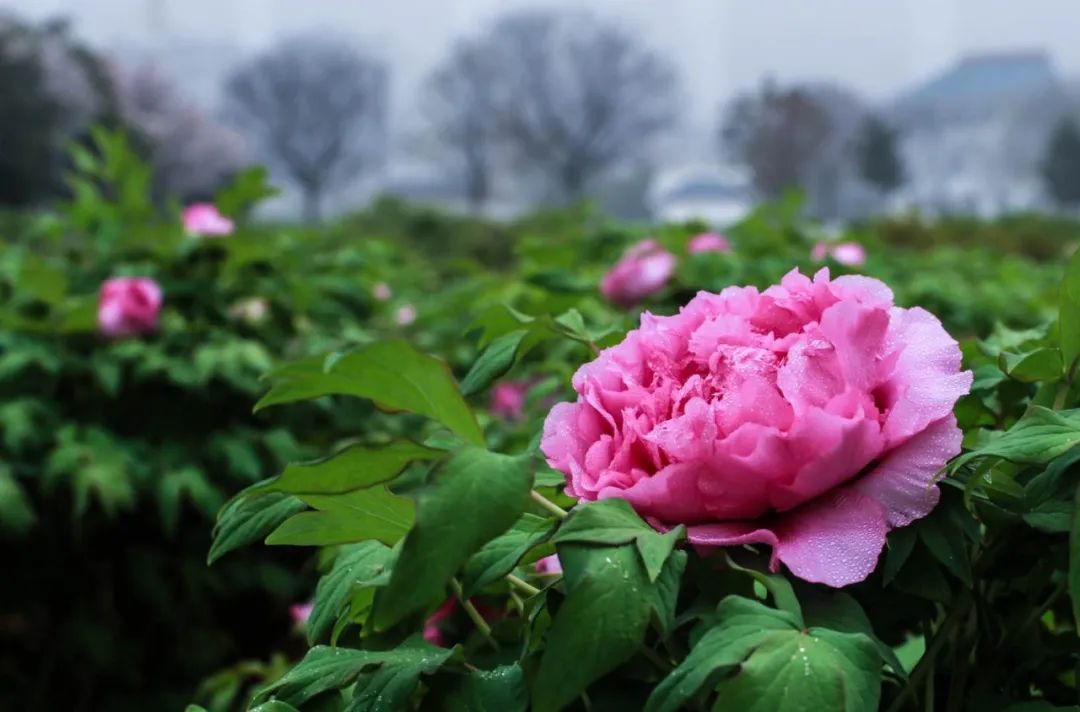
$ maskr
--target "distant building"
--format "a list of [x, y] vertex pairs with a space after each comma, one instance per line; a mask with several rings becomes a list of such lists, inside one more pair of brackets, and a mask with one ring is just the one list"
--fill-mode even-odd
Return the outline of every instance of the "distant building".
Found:
[[888, 110], [888, 117], [901, 134], [900, 150], [908, 180], [894, 197], [895, 203], [931, 214], [967, 213], [990, 217], [1005, 213], [1046, 207], [1039, 166], [1051, 126], [1059, 119], [1064, 102], [1064, 90], [1050, 59], [1042, 52], [1006, 52], [968, 56], [951, 68], [901, 96]]
[[661, 171], [650, 186], [648, 200], [654, 219], [665, 222], [680, 222], [700, 220], [717, 227], [727, 226], [741, 220], [753, 207], [755, 202], [749, 176], [744, 172], [728, 167], [703, 165], [699, 166], [685, 166]]

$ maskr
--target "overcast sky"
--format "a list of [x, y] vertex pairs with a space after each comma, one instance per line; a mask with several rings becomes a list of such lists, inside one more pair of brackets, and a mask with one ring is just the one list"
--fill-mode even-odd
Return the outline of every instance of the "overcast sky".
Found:
[[74, 20], [77, 32], [104, 49], [197, 38], [253, 51], [291, 33], [331, 30], [360, 37], [391, 63], [395, 72], [395, 106], [407, 109], [420, 79], [442, 55], [455, 37], [478, 31], [505, 9], [530, 6], [584, 6], [619, 20], [674, 60], [682, 74], [692, 123], [710, 120], [722, 99], [771, 75], [780, 80], [832, 80], [849, 86], [871, 100], [884, 99], [939, 70], [964, 53], [1002, 49], [1046, 49], [1064, 75], [1080, 75], [1080, 0], [593, 0], [574, 3], [542, 0], [0, 0], [0, 6], [35, 19], [64, 14]]

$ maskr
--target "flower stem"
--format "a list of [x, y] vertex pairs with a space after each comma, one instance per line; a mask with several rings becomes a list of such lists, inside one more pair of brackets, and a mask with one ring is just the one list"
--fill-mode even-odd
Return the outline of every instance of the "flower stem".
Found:
[[518, 577], [512, 574], [507, 574], [506, 579], [511, 585], [515, 586], [530, 597], [538, 594], [542, 591]]
[[535, 490], [530, 490], [530, 497], [532, 501], [560, 519], [564, 519], [568, 516], [568, 512], [546, 498]]
[[462, 588], [460, 582], [455, 578], [451, 578], [450, 583], [451, 589], [461, 604], [463, 609], [472, 621], [478, 630], [486, 639], [493, 648], [499, 650], [498, 642], [493, 638], [491, 628], [473, 605], [470, 600], [464, 597]]

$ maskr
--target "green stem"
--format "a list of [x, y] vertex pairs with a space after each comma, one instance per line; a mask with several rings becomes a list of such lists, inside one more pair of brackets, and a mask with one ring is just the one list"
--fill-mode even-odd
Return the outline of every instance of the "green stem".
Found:
[[530, 490], [530, 497], [532, 501], [560, 519], [564, 519], [568, 516], [568, 512], [546, 498], [535, 490]]
[[491, 628], [473, 605], [470, 600], [464, 597], [462, 588], [460, 583], [456, 578], [452, 578], [450, 582], [451, 589], [463, 608], [478, 630], [485, 638], [494, 649], [499, 650], [498, 642], [493, 638]]
[[539, 594], [541, 590], [518, 577], [512, 574], [507, 574], [506, 578], [508, 582], [519, 589], [530, 597]]

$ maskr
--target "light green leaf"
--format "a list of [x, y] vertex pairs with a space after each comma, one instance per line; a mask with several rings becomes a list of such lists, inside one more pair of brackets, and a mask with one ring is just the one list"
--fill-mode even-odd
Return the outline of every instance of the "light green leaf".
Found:
[[404, 536], [412, 525], [414, 505], [409, 499], [392, 493], [383, 485], [336, 495], [303, 494], [298, 498], [318, 511], [299, 512], [279, 525], [265, 540], [268, 545], [324, 546], [353, 543], [373, 539], [392, 545]]
[[21, 486], [12, 475], [10, 469], [7, 465], [0, 463], [0, 529], [12, 532], [23, 533], [28, 530], [35, 524], [37, 517]]
[[279, 491], [297, 494], [340, 494], [390, 481], [395, 477], [409, 464], [414, 461], [436, 459], [443, 456], [444, 452], [404, 440], [396, 440], [384, 446], [355, 445], [320, 461], [288, 464], [280, 476], [266, 481], [258, 487], [258, 491]]
[[473, 596], [486, 586], [510, 573], [527, 552], [548, 537], [553, 528], [553, 524], [551, 520], [531, 514], [525, 514], [510, 530], [490, 541], [467, 561], [462, 577], [463, 594], [467, 598]]
[[427, 485], [416, 493], [416, 524], [405, 538], [388, 586], [377, 592], [372, 616], [376, 629], [385, 629], [413, 613], [434, 605], [443, 597], [449, 581], [469, 559], [487, 543], [510, 528], [523, 512], [532, 484], [532, 475], [528, 459], [511, 457], [472, 447], [466, 447], [457, 451], [433, 470]]
[[266, 493], [249, 496], [242, 492], [224, 507], [219, 514], [213, 533], [213, 541], [208, 556], [208, 564], [212, 564], [226, 553], [263, 538], [291, 516], [304, 509], [305, 504], [295, 497], [281, 493]]
[[448, 369], [443, 362], [420, 352], [403, 340], [392, 340], [367, 345], [347, 354], [319, 359], [306, 359], [289, 365], [270, 374], [269, 378], [275, 382], [271, 389], [256, 405], [256, 410], [274, 405], [332, 395], [348, 395], [369, 399], [385, 410], [410, 412], [425, 416], [442, 424], [472, 444], [483, 445], [484, 439], [475, 418], [461, 396]]
[[307, 634], [310, 644], [321, 639], [332, 627], [348, 604], [350, 594], [355, 587], [382, 585], [390, 578], [388, 570], [391, 559], [391, 549], [378, 541], [366, 541], [358, 544], [345, 546], [338, 551], [332, 568], [318, 583], [313, 601], [313, 608], [307, 623]]

